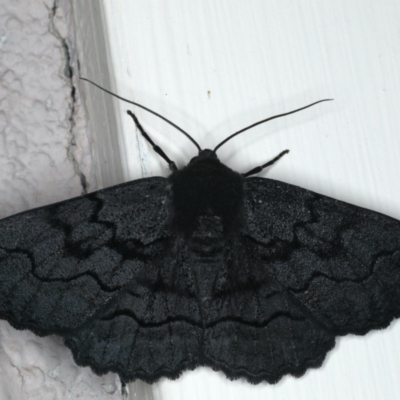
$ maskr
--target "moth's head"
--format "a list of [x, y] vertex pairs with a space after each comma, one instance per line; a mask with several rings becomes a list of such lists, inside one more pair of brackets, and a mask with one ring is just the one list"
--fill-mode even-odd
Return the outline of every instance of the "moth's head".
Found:
[[206, 149], [202, 149], [201, 151], [200, 149], [198, 156], [196, 156], [190, 160], [189, 164], [193, 164], [192, 163], [200, 160], [211, 159], [217, 160], [219, 158], [214, 150]]

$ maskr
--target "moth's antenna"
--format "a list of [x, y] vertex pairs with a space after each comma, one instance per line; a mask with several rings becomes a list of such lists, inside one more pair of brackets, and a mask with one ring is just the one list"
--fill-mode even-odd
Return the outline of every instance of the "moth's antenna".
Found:
[[236, 132], [231, 135], [225, 139], [215, 147], [213, 151], [215, 152], [223, 145], [231, 139], [239, 134], [256, 126], [262, 124], [271, 120], [275, 119], [295, 113], [315, 105], [322, 102], [328, 101], [332, 101], [334, 99], [324, 99], [319, 101], [318, 101], [298, 109], [288, 112], [273, 116], [255, 123]]
[[80, 79], [88, 82], [105, 92], [125, 102], [132, 104], [149, 112], [163, 120], [178, 130], [182, 133], [196, 146], [200, 153], [201, 149], [202, 150], [198, 143], [186, 132], [181, 128], [171, 121], [154, 111], [140, 104], [127, 99], [120, 96], [102, 87], [90, 80], [86, 78], [80, 77]]

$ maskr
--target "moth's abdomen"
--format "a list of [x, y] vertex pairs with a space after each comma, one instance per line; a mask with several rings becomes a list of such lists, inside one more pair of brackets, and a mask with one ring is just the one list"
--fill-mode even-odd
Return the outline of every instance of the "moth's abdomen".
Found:
[[195, 228], [187, 242], [190, 258], [191, 269], [195, 280], [195, 285], [198, 297], [203, 306], [213, 297], [215, 288], [215, 283], [219, 275], [221, 266], [224, 261], [224, 253], [225, 241], [223, 231], [223, 227], [221, 218], [217, 216], [202, 216], [197, 219]]
[[212, 262], [214, 258], [219, 259], [224, 249], [223, 227], [221, 218], [216, 216], [203, 216], [198, 218], [196, 226], [188, 241], [189, 248], [193, 257], [199, 261], [207, 259], [207, 261]]

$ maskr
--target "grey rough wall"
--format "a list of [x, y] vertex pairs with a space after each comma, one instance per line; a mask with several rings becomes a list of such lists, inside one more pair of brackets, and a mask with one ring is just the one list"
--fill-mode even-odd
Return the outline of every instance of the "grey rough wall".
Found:
[[[69, 0], [0, 0], [0, 218], [22, 211], [80, 195], [93, 190], [96, 186], [92, 163], [91, 140], [79, 92], [75, 89], [77, 78], [77, 62], [74, 41], [74, 33]], [[97, 378], [88, 368], [80, 368], [75, 365], [70, 352], [58, 337], [39, 338], [28, 331], [17, 331], [4, 321], [0, 321], [0, 400], [28, 399], [33, 400], [89, 398], [103, 399], [120, 398], [118, 389], [119, 379], [112, 374]]]

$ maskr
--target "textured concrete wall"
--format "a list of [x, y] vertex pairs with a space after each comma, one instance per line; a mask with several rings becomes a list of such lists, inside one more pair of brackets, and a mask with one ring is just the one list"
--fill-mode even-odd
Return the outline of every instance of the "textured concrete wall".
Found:
[[[22, 211], [80, 195], [93, 190], [96, 186], [92, 165], [91, 140], [87, 127], [86, 118], [77, 86], [77, 64], [69, 0], [0, 0], [0, 218]], [[58, 337], [40, 338], [28, 331], [17, 331], [4, 321], [0, 321], [0, 400], [28, 399], [33, 400], [89, 398], [103, 399], [120, 398], [118, 387], [118, 378], [112, 374], [98, 378], [87, 368], [80, 368], [75, 365], [70, 352]]]

